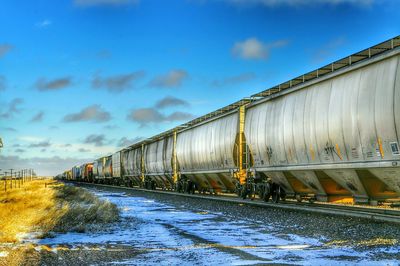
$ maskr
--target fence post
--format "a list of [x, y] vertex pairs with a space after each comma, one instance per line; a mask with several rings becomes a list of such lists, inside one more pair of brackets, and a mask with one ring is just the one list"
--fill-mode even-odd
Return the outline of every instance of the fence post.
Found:
[[6, 170], [4, 173], [5, 190], [6, 192], [7, 189], [7, 176], [8, 172]]
[[9, 169], [11, 170], [11, 181], [10, 186], [11, 190], [13, 187], [12, 186], [12, 182], [13, 172], [12, 171], [15, 169]]

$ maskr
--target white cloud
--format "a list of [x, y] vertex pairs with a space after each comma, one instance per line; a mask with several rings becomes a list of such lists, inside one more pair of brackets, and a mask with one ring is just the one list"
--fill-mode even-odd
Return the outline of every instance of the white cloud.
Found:
[[63, 118], [62, 122], [76, 122], [89, 121], [96, 122], [100, 123], [109, 121], [111, 118], [111, 116], [109, 112], [103, 110], [100, 105], [93, 105], [85, 108], [80, 111], [81, 112], [68, 114]]
[[171, 96], [167, 96], [159, 100], [155, 105], [155, 107], [160, 109], [170, 107], [184, 106], [185, 107], [189, 106], [189, 104], [187, 101]]
[[67, 87], [72, 85], [72, 78], [68, 76], [64, 77], [62, 77], [51, 80], [46, 80], [48, 79], [42, 78], [38, 79], [36, 83], [35, 82], [35, 87], [40, 91], [50, 91], [59, 90]]
[[0, 44], [0, 58], [1, 58], [11, 51], [14, 47], [15, 46], [5, 43], [4, 44]]
[[266, 45], [264, 44], [260, 41], [255, 38], [251, 38], [244, 41], [235, 43], [235, 44], [232, 50], [233, 54], [238, 57], [245, 59], [263, 59], [267, 57], [268, 55]]
[[42, 121], [44, 116], [44, 112], [43, 111], [39, 111], [36, 115], [34, 115], [30, 121], [31, 122], [40, 122]]
[[152, 87], [163, 87], [165, 88], [178, 87], [182, 85], [183, 81], [189, 77], [188, 73], [184, 70], [175, 69], [177, 70], [172, 70], [167, 73], [163, 75], [158, 76], [151, 80], [149, 84]]
[[233, 47], [232, 50], [233, 55], [240, 58], [248, 60], [260, 60], [268, 58], [271, 49], [284, 46], [288, 43], [286, 40], [280, 40], [270, 43], [264, 43], [256, 38], [252, 37], [247, 39], [243, 41], [236, 42]]
[[51, 24], [52, 26], [52, 21], [47, 19], [44, 20], [36, 23], [35, 26], [38, 28], [46, 28], [50, 26]]
[[17, 140], [20, 140], [26, 142], [37, 142], [45, 140], [45, 138], [33, 136], [21, 136], [17, 138], [19, 139]]
[[194, 118], [195, 117], [191, 114], [186, 112], [181, 112], [177, 111], [172, 113], [168, 115], [166, 115], [160, 112], [155, 108], [138, 108], [140, 109], [135, 109], [130, 112], [126, 118], [130, 121], [139, 123], [142, 126], [153, 123], [169, 122], [180, 121], [187, 121]]
[[84, 143], [88, 144], [92, 144], [98, 147], [103, 146], [108, 142], [104, 134], [93, 134], [89, 135], [85, 138]]
[[118, 142], [117, 146], [120, 147], [126, 147], [138, 142], [144, 139], [144, 137], [136, 137], [131, 139], [126, 137], [122, 137]]
[[15, 115], [19, 114], [22, 110], [20, 107], [20, 106], [24, 101], [23, 99], [19, 98], [15, 98], [9, 103], [5, 106], [7, 110], [1, 113], [0, 114], [0, 118], [5, 119], [9, 119], [14, 118]]
[[145, 72], [143, 71], [135, 71], [137, 72], [133, 72], [125, 74], [121, 74], [113, 76], [105, 77], [100, 76], [98, 72], [92, 81], [92, 87], [96, 89], [106, 89], [111, 92], [121, 92], [128, 89], [133, 88], [133, 83], [145, 76]]
[[29, 144], [28, 148], [46, 148], [51, 146], [52, 145], [49, 140], [45, 140], [47, 141], [43, 141]]

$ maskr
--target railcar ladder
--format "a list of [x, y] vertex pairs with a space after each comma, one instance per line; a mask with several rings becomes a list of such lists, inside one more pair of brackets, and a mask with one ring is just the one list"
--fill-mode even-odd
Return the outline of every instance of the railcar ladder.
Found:
[[239, 179], [240, 184], [245, 184], [246, 182], [247, 175], [248, 159], [247, 161], [248, 151], [244, 134], [245, 126], [245, 109], [246, 105], [243, 105], [239, 107], [239, 141], [238, 145], [239, 149], [239, 160], [238, 164], [239, 170], [237, 174]]
[[144, 142], [141, 146], [141, 179], [143, 187], [145, 183], [145, 165], [144, 154], [145, 150], [145, 146]]
[[174, 184], [176, 184], [178, 180], [178, 175], [177, 158], [176, 144], [177, 140], [177, 131], [175, 130], [173, 134], [173, 180]]

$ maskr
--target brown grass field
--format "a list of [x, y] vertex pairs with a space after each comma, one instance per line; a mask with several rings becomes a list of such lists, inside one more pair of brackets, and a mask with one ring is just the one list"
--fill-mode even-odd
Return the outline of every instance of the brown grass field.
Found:
[[45, 188], [45, 183], [52, 182], [49, 180], [38, 180], [36, 181], [26, 182], [22, 188], [8, 189], [7, 192], [1, 191], [0, 194], [0, 243], [13, 243], [18, 242], [23, 234], [39, 230], [45, 232], [51, 229], [55, 224], [67, 211], [66, 206], [58, 207], [55, 198], [56, 191], [53, 187]]
[[[0, 257], [0, 265], [18, 265], [25, 264], [28, 255], [33, 248], [33, 244], [29, 244], [29, 239], [33, 237], [40, 238], [51, 236], [53, 232], [66, 232], [70, 231], [83, 232], [87, 230], [92, 230], [93, 226], [116, 221], [119, 217], [119, 212], [116, 206], [109, 202], [98, 199], [95, 195], [81, 188], [71, 186], [67, 186], [62, 183], [47, 179], [37, 180], [27, 182], [19, 188], [7, 189], [8, 191], [0, 190], [0, 253], [6, 251], [8, 256]], [[4, 186], [3, 181], [0, 181], [0, 187]]]

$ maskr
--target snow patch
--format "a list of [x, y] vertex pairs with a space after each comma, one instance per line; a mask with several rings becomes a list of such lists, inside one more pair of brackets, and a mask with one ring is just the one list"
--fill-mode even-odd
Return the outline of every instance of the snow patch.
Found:
[[266, 264], [270, 263], [319, 264], [333, 265], [339, 262], [354, 265], [398, 265], [396, 260], [385, 260], [375, 261], [377, 254], [395, 254], [400, 252], [399, 244], [388, 248], [372, 248], [365, 251], [356, 250], [348, 246], [328, 246], [324, 244], [324, 237], [307, 237], [294, 234], [286, 234], [272, 226], [262, 222], [246, 221], [220, 213], [204, 210], [190, 211], [184, 206], [172, 206], [141, 197], [128, 196], [124, 193], [114, 193], [95, 191], [97, 195], [114, 203], [122, 210], [120, 221], [105, 228], [105, 232], [93, 233], [77, 233], [57, 234], [54, 238], [40, 239], [40, 244], [52, 246], [66, 244], [82, 248], [88, 245], [122, 244], [130, 246], [140, 251], [139, 255], [126, 261], [117, 262], [113, 264], [176, 265], [181, 264], [185, 265], [212, 262], [212, 264], [233, 265]]
[[7, 257], [9, 253], [10, 252], [5, 251], [1, 251], [0, 253], [0, 257]]

